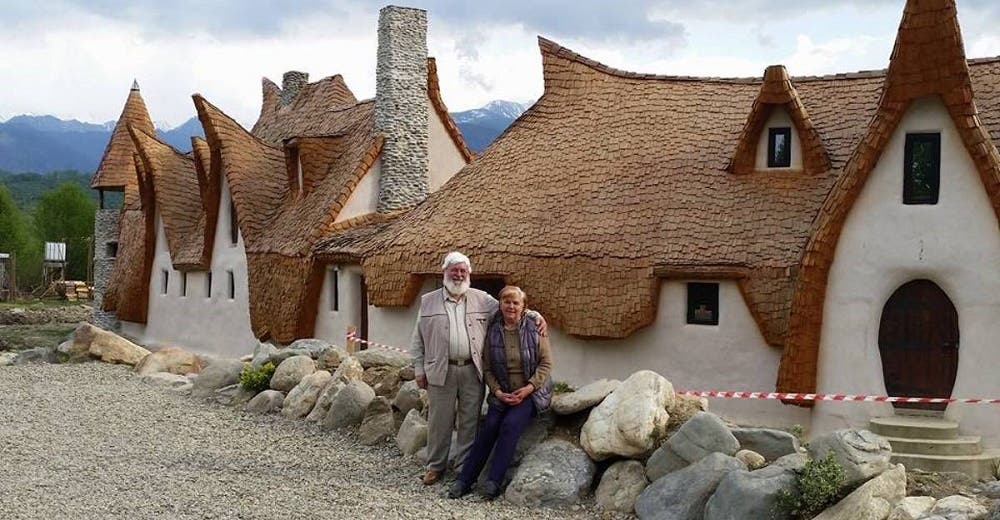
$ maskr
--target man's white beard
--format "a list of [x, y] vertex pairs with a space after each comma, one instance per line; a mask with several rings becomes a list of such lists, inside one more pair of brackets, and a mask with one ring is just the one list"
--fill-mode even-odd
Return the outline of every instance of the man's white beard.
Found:
[[470, 279], [468, 278], [460, 282], [452, 281], [446, 275], [443, 281], [444, 286], [449, 293], [454, 296], [462, 296], [470, 287]]

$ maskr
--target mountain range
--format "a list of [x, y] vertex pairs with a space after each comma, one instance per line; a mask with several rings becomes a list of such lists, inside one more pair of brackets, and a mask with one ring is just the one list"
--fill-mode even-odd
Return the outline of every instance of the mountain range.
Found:
[[[13, 172], [47, 172], [65, 170], [75, 170], [83, 172], [93, 172], [99, 163], [114, 127], [114, 121], [99, 124], [60, 119], [50, 115], [35, 116], [21, 115], [0, 123], [0, 171]], [[525, 104], [498, 100], [476, 109], [451, 114], [470, 148], [477, 153], [481, 152], [521, 114], [529, 107]], [[180, 151], [190, 151], [190, 136], [203, 136], [203, 130], [198, 119], [193, 117], [180, 125], [169, 129], [157, 128], [157, 136]]]

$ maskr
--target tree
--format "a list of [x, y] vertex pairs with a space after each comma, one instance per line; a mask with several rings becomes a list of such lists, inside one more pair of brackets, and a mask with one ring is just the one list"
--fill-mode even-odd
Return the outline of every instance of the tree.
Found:
[[0, 252], [13, 253], [17, 262], [18, 284], [23, 288], [27, 288], [38, 283], [40, 279], [40, 269], [42, 253], [40, 243], [35, 235], [30, 221], [17, 207], [10, 192], [5, 185], [0, 184]]
[[43, 193], [35, 209], [34, 220], [41, 238], [45, 241], [66, 243], [67, 254], [66, 279], [85, 280], [90, 257], [89, 246], [93, 239], [94, 219], [96, 205], [86, 192], [76, 183], [66, 182]]

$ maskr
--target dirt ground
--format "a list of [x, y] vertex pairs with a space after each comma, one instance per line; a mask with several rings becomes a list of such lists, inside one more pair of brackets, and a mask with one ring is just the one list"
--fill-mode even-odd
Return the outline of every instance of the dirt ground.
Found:
[[65, 340], [79, 322], [88, 320], [93, 308], [88, 303], [57, 301], [35, 301], [33, 302], [0, 303], [0, 351], [11, 350], [22, 350], [43, 347], [53, 347]]

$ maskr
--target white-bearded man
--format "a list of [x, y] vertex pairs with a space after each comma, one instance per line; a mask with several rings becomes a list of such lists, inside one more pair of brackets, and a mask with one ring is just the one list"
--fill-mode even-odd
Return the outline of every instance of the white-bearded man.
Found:
[[[482, 377], [482, 350], [489, 320], [498, 311], [498, 301], [486, 292], [470, 288], [471, 262], [463, 253], [453, 252], [446, 256], [442, 265], [444, 287], [425, 294], [421, 297], [421, 307], [413, 334], [411, 349], [416, 380], [419, 387], [427, 389], [429, 403], [428, 426], [428, 460], [423, 482], [426, 486], [437, 483], [446, 471], [451, 442], [451, 432], [456, 428], [456, 402], [457, 406], [457, 428], [456, 465], [461, 465], [474, 440], [484, 395], [484, 385]], [[527, 315], [535, 320], [542, 334], [546, 333], [545, 321], [538, 312], [528, 311]]]

